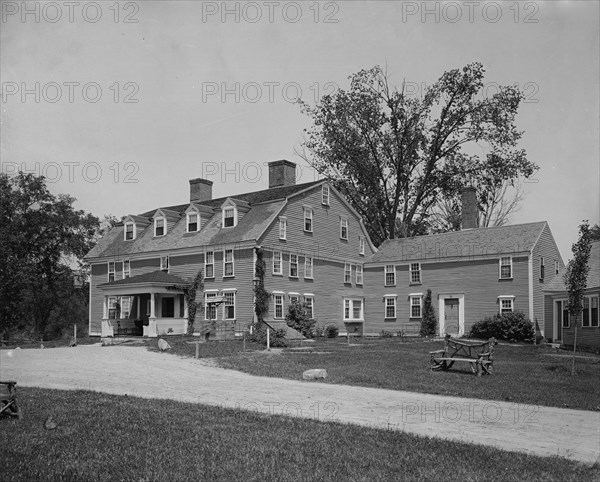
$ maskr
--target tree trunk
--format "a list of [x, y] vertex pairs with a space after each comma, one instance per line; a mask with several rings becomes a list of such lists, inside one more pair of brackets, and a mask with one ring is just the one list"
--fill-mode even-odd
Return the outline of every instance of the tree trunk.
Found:
[[571, 375], [574, 376], [576, 375], [575, 366], [576, 345], [577, 341], [577, 331], [579, 314], [575, 319], [574, 343], [572, 362]]

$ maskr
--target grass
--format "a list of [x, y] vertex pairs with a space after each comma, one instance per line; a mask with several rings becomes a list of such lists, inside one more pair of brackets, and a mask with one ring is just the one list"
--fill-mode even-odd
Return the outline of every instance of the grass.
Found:
[[[600, 410], [600, 357], [582, 352], [576, 362], [577, 376], [570, 376], [571, 352], [556, 351], [544, 346], [502, 344], [495, 347], [494, 375], [478, 378], [471, 374], [467, 363], [458, 363], [449, 372], [432, 372], [429, 368], [429, 352], [442, 347], [441, 341], [400, 341], [396, 338], [372, 339], [353, 339], [350, 347], [343, 338], [331, 339], [321, 338], [311, 344], [305, 343], [306, 350], [285, 349], [280, 356], [264, 357], [262, 346], [247, 344], [245, 353], [241, 341], [205, 343], [201, 345], [201, 358], [214, 358], [220, 366], [256, 375], [301, 380], [303, 371], [313, 368], [325, 368], [328, 374], [325, 383], [352, 385], [444, 395], [506, 401], [517, 403], [589, 410]], [[187, 343], [188, 338], [168, 338], [173, 353], [184, 356], [195, 356], [195, 346]]]
[[[249, 412], [160, 400], [150, 400], [82, 391], [59, 391], [29, 388], [20, 388], [18, 396], [25, 418], [0, 420], [0, 470], [2, 481], [61, 480], [110, 481], [115, 480], [225, 480], [229, 481], [346, 480], [484, 480], [489, 481], [554, 480], [567, 481], [598, 480], [600, 473], [598, 465], [591, 467], [558, 457], [544, 458], [504, 451], [482, 446], [444, 441], [392, 431]], [[50, 415], [59, 426], [54, 430], [44, 430], [44, 422]]]

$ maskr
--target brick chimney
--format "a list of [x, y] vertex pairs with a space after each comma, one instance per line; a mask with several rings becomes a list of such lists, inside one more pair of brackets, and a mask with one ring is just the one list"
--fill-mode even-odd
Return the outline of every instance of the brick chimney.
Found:
[[461, 228], [462, 230], [478, 228], [478, 212], [477, 193], [475, 187], [464, 187], [461, 193], [462, 209], [462, 223]]
[[190, 188], [190, 202], [198, 202], [207, 201], [212, 199], [212, 187], [213, 183], [212, 181], [200, 178], [198, 178], [189, 180]]
[[286, 160], [279, 160], [268, 163], [269, 169], [269, 188], [288, 186], [296, 185], [296, 164]]

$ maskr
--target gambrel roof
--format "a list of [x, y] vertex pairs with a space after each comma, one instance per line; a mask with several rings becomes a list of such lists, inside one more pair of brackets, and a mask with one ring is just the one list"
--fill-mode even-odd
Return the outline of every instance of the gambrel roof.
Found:
[[[600, 288], [600, 241], [593, 241], [589, 261], [589, 272], [587, 278], [586, 289]], [[564, 280], [564, 276], [568, 268], [568, 264], [559, 271], [559, 272], [543, 290], [545, 292], [566, 292], [567, 290]]]
[[[289, 198], [326, 182], [324, 179], [296, 185], [285, 186], [198, 202], [189, 202], [179, 205], [156, 208], [131, 218], [148, 220], [159, 211], [181, 216], [164, 236], [155, 237], [152, 225], [139, 230], [134, 240], [124, 240], [124, 227], [121, 222], [109, 231], [85, 257], [87, 259], [127, 255], [138, 253], [173, 250], [203, 246], [256, 241], [274, 220]], [[250, 209], [241, 217], [235, 227], [222, 229], [220, 215], [212, 215], [199, 232], [187, 233], [185, 212], [191, 205], [219, 210], [227, 199], [232, 199], [243, 205], [249, 205]], [[206, 213], [201, 212], [202, 217]]]
[[446, 261], [482, 257], [496, 257], [501, 254], [512, 255], [530, 253], [547, 224], [545, 221], [516, 225], [470, 229], [460, 231], [398, 239], [387, 240], [379, 247], [379, 251], [366, 260], [366, 264], [372, 263], [376, 264], [403, 261], [432, 261], [441, 260]]

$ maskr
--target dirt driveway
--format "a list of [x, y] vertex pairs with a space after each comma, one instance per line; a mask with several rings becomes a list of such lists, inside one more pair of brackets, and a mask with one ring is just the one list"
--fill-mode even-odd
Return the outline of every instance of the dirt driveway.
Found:
[[210, 366], [201, 360], [151, 352], [142, 347], [106, 346], [91, 345], [66, 348], [0, 351], [0, 379], [14, 379], [22, 386], [62, 389], [81, 389], [148, 398], [158, 398], [317, 419], [399, 430], [416, 434], [481, 444], [543, 456], [557, 455], [586, 463], [600, 462], [600, 412], [519, 405], [512, 403], [451, 397], [378, 389], [260, 377]]

